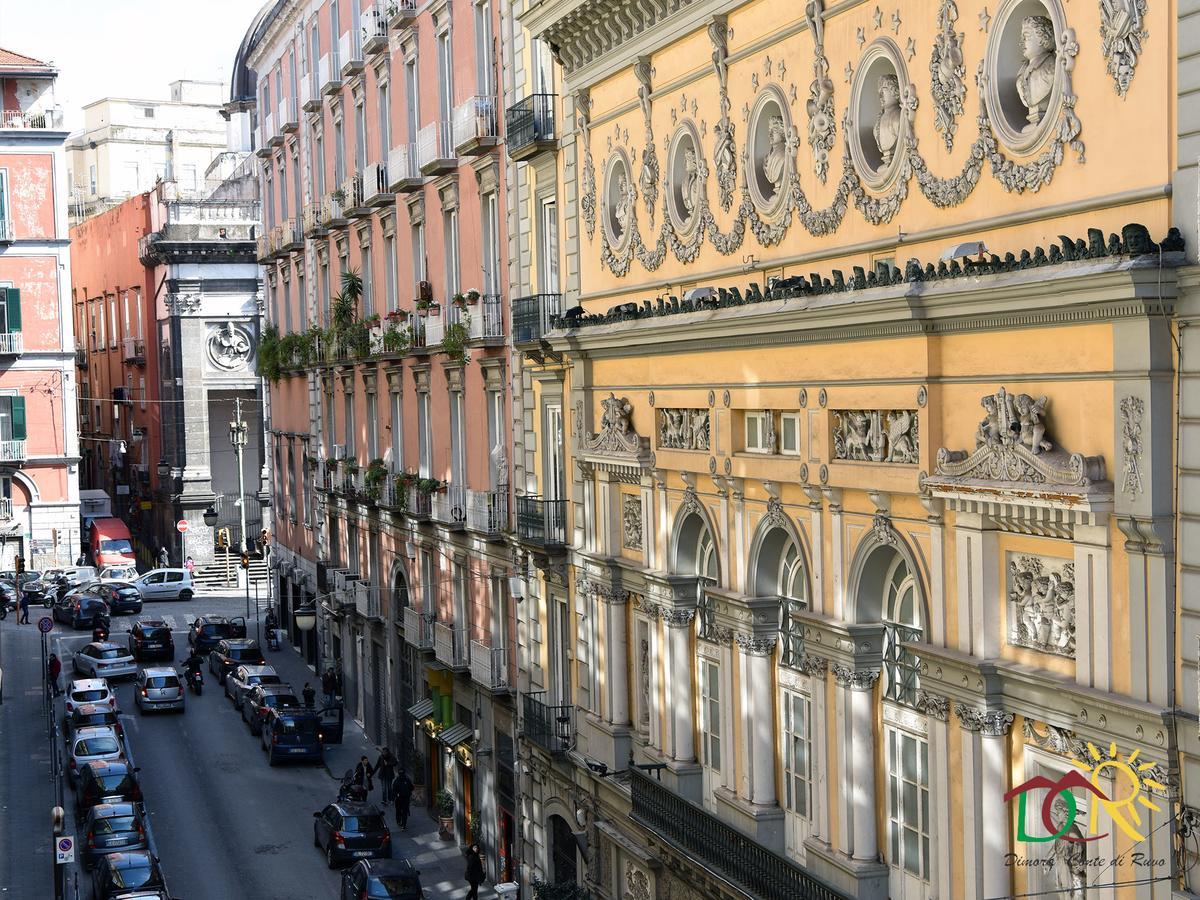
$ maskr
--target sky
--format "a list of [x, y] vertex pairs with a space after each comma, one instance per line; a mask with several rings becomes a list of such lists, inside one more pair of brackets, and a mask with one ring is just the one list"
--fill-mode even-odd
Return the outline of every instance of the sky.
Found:
[[219, 80], [228, 86], [234, 55], [262, 0], [0, 0], [0, 47], [58, 65], [60, 73], [55, 95], [65, 114], [67, 127], [72, 130], [82, 125], [82, 106], [105, 96], [167, 100], [169, 82], [180, 79]]

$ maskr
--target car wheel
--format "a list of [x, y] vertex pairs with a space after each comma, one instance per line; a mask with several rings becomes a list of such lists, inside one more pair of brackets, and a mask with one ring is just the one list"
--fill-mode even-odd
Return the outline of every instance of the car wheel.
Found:
[[193, 595], [192, 591], [188, 590], [182, 590], [179, 595], [179, 600], [184, 601], [190, 601], [193, 599]]
[[332, 844], [330, 844], [326, 849], [326, 856], [328, 868], [332, 869], [336, 868], [336, 863], [334, 858]]
[[320, 844], [319, 837], [316, 825], [314, 823], [313, 830], [313, 846], [320, 848]]

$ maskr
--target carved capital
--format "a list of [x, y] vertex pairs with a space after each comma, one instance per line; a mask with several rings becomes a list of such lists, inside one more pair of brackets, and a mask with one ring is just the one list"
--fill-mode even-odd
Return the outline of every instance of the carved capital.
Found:
[[848, 687], [853, 691], [871, 691], [880, 675], [879, 670], [856, 670], [836, 664], [830, 667], [838, 686]]
[[1014, 720], [1014, 715], [1000, 710], [983, 710], [960, 703], [955, 705], [954, 711], [960, 722], [960, 726], [965, 730], [995, 737], [1007, 734]]
[[801, 673], [815, 678], [824, 679], [829, 665], [828, 660], [822, 657], [809, 655], [805, 655], [801, 660], [797, 668]]
[[663, 622], [669, 627], [674, 628], [682, 628], [689, 627], [694, 620], [696, 615], [696, 610], [693, 608], [682, 608], [660, 607], [660, 611]]
[[738, 647], [743, 654], [750, 656], [770, 656], [774, 651], [777, 640], [774, 635], [762, 637], [739, 632], [734, 636]]
[[944, 722], [948, 721], [949, 711], [949, 700], [945, 697], [923, 691], [917, 691], [917, 707], [929, 717]]

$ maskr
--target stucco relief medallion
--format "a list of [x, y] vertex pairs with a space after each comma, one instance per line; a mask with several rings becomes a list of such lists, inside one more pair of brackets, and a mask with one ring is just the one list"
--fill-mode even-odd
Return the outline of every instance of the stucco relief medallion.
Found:
[[852, 85], [850, 106], [847, 112], [847, 139], [854, 169], [863, 182], [874, 191], [887, 192], [906, 181], [910, 169], [905, 165], [912, 140], [912, 121], [917, 102], [900, 50], [890, 38], [880, 38], [868, 47], [860, 62]]
[[799, 141], [798, 133], [792, 123], [790, 109], [781, 91], [773, 84], [761, 91], [750, 113], [746, 149], [746, 180], [750, 195], [756, 209], [766, 218], [775, 218], [786, 209]]
[[704, 203], [705, 182], [707, 178], [707, 167], [703, 157], [699, 136], [693, 123], [687, 121], [682, 124], [671, 137], [667, 154], [666, 206], [670, 223], [679, 235], [688, 236], [694, 233], [702, 218], [701, 213]]
[[1010, 556], [1008, 570], [1009, 620], [1009, 643], [1025, 647], [1074, 659], [1076, 643], [1076, 612], [1073, 563], [1027, 555]]
[[244, 326], [227, 321], [210, 329], [206, 344], [208, 357], [213, 366], [221, 370], [232, 371], [245, 368], [250, 362], [253, 350], [253, 338]]
[[631, 175], [630, 163], [624, 151], [619, 149], [610, 158], [606, 168], [603, 195], [603, 224], [609, 242], [615, 252], [625, 252], [629, 248], [633, 232], [636, 191]]

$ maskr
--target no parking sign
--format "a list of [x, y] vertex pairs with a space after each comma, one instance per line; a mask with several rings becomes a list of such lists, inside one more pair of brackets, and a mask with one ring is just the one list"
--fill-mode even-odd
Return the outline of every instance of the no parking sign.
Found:
[[55, 850], [56, 864], [66, 864], [74, 862], [75, 858], [74, 839], [68, 836], [62, 836], [55, 839]]

